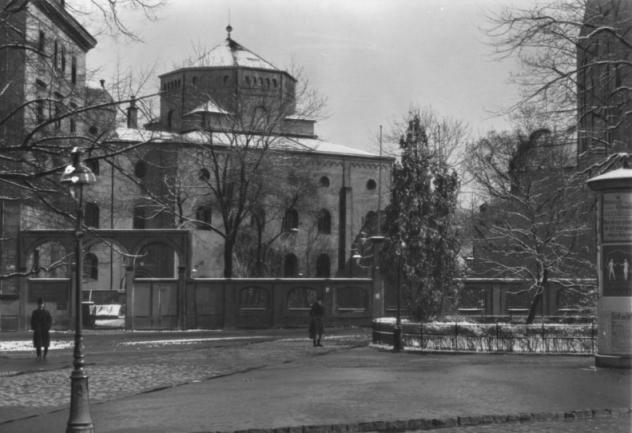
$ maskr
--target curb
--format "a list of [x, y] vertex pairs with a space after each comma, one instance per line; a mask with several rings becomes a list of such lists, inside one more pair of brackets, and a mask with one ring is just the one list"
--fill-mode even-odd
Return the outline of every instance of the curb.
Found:
[[466, 427], [482, 425], [537, 422], [542, 421], [563, 421], [586, 420], [600, 418], [608, 418], [632, 414], [632, 408], [617, 408], [613, 409], [589, 409], [560, 412], [523, 413], [503, 415], [489, 415], [434, 418], [423, 418], [406, 420], [361, 422], [357, 423], [341, 424], [310, 425], [272, 428], [268, 429], [250, 429], [231, 431], [210, 431], [197, 433], [366, 433], [370, 432], [391, 433], [399, 433], [408, 431], [431, 430], [452, 427]]

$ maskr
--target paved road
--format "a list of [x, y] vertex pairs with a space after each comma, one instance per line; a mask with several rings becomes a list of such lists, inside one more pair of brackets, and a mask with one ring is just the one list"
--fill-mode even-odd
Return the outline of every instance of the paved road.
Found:
[[[591, 357], [492, 355], [441, 355], [395, 354], [367, 347], [368, 332], [352, 330], [327, 341], [325, 348], [312, 348], [302, 331], [280, 335], [248, 334], [249, 339], [219, 342], [202, 342], [191, 345], [153, 345], [144, 342], [134, 345], [119, 345], [117, 336], [93, 347], [101, 355], [89, 357], [91, 412], [98, 432], [180, 432], [231, 431], [247, 429], [276, 429], [292, 426], [314, 425], [368, 431], [393, 426], [396, 420], [417, 420], [404, 426], [412, 431], [432, 419], [447, 420], [443, 433], [526, 432], [579, 432], [600, 431], [628, 433], [631, 428], [629, 415], [610, 416], [603, 408], [630, 408], [632, 385], [629, 371], [594, 369]], [[0, 400], [0, 432], [20, 432], [63, 431], [67, 418], [69, 364], [61, 370], [54, 366], [57, 356], [54, 352], [50, 370], [2, 377]], [[600, 417], [592, 420], [592, 412], [579, 412], [591, 419], [575, 421], [540, 421], [580, 409], [595, 409]], [[478, 421], [500, 414], [495, 425], [470, 427], [453, 426], [449, 423]], [[517, 416], [524, 413], [534, 414], [527, 423], [506, 423], [506, 415]], [[0, 365], [28, 354], [16, 354], [0, 359]], [[314, 433], [329, 430], [322, 427], [312, 429]], [[107, 347], [120, 348], [108, 355]], [[167, 386], [159, 391], [138, 393]]]

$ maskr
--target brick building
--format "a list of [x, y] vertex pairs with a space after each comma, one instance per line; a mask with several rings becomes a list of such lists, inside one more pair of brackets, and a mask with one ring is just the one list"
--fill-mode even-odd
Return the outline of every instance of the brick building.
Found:
[[618, 152], [632, 152], [632, 95], [630, 91], [632, 87], [632, 66], [629, 61], [632, 57], [632, 2], [615, 0], [588, 0], [586, 4], [584, 22], [580, 34], [580, 42], [577, 48], [577, 67], [578, 147], [578, 162], [580, 167]]

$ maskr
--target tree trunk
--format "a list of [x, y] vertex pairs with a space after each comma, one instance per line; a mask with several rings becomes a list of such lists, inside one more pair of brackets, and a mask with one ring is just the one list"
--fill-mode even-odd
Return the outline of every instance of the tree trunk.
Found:
[[224, 246], [224, 278], [232, 278], [233, 270], [233, 247], [234, 245], [232, 240], [226, 238]]
[[531, 302], [529, 309], [528, 315], [526, 320], [526, 324], [530, 324], [534, 321], [538, 305], [541, 303], [544, 291], [544, 287], [538, 287], [537, 291]]

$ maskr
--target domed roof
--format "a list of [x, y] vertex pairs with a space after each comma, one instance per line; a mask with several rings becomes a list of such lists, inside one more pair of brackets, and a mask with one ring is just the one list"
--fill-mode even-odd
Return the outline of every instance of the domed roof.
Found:
[[204, 55], [200, 60], [202, 64], [199, 66], [210, 67], [238, 67], [253, 68], [280, 71], [277, 67], [233, 40], [229, 36], [219, 45], [215, 47]]

